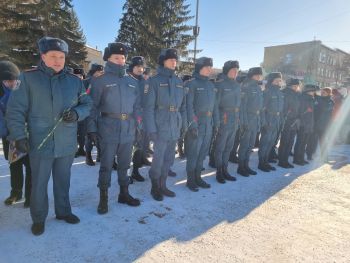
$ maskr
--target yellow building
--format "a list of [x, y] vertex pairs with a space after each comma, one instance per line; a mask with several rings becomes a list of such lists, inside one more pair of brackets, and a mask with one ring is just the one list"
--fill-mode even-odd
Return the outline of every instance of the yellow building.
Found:
[[95, 63], [103, 65], [105, 64], [105, 61], [103, 61], [103, 52], [89, 46], [86, 46], [87, 56], [83, 66], [85, 72], [88, 72], [91, 66], [91, 64]]

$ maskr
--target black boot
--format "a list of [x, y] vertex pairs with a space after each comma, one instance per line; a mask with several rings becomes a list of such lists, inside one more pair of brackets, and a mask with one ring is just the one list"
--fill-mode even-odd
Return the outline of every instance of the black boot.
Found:
[[223, 171], [222, 167], [218, 167], [217, 170], [216, 174], [216, 178], [217, 182], [221, 183], [222, 184], [226, 183], [225, 179], [224, 178]]
[[265, 162], [261, 159], [259, 160], [258, 169], [264, 172], [270, 172], [270, 170], [266, 163], [267, 162]]
[[151, 179], [152, 184], [151, 193], [152, 197], [157, 201], [162, 201], [163, 199], [163, 194], [161, 192], [159, 184], [159, 179]]
[[185, 159], [186, 158], [182, 145], [180, 148], [178, 145], [178, 150], [179, 158], [181, 159]]
[[142, 177], [138, 169], [140, 168], [134, 167], [133, 168], [131, 177], [133, 178], [131, 179], [134, 179], [139, 182], [141, 182], [145, 181], [144, 177]]
[[222, 172], [225, 180], [232, 181], [236, 181], [236, 177], [230, 175], [228, 171], [227, 166], [224, 165], [223, 168]]
[[129, 193], [128, 189], [128, 185], [123, 185], [125, 186], [120, 186], [120, 192], [118, 198], [118, 202], [124, 204], [126, 204], [130, 206], [139, 206], [140, 204], [140, 200], [132, 197]]
[[208, 163], [211, 168], [216, 168], [215, 159], [214, 158], [210, 156], [209, 159], [209, 163]]
[[30, 198], [25, 198], [24, 207], [25, 208], [29, 208], [30, 206]]
[[176, 196], [175, 192], [172, 191], [167, 188], [166, 183], [166, 177], [162, 176], [161, 178], [160, 176], [160, 189], [163, 196], [171, 197], [175, 197]]
[[108, 211], [108, 189], [100, 189], [100, 199], [97, 211], [99, 215], [100, 214], [106, 214]]
[[33, 235], [38, 236], [44, 233], [45, 229], [45, 223], [43, 222], [41, 223], [33, 223], [31, 229], [31, 230], [33, 234]]
[[116, 161], [114, 161], [113, 165], [112, 169], [113, 167], [113, 170], [117, 170], [118, 168], [118, 163], [117, 165]]
[[12, 205], [18, 201], [22, 199], [22, 194], [23, 194], [21, 190], [11, 190], [10, 196], [4, 201], [5, 205]]
[[200, 170], [196, 170], [195, 173], [195, 182], [199, 187], [204, 188], [210, 188], [210, 184], [206, 183], [201, 177], [201, 168]]
[[79, 147], [76, 153], [75, 157], [84, 156], [86, 156], [86, 154], [85, 150], [81, 147]]
[[187, 180], [186, 185], [190, 190], [194, 192], [198, 192], [198, 190], [199, 190], [197, 185], [195, 181], [195, 176], [194, 172], [187, 172]]
[[240, 162], [237, 169], [237, 173], [240, 174], [240, 175], [245, 177], [249, 177], [249, 174], [245, 167], [244, 163], [242, 162]]
[[278, 164], [278, 166], [286, 169], [293, 168], [294, 168], [294, 165], [291, 165], [291, 164], [287, 162], [283, 162], [279, 161]]
[[297, 165], [304, 166], [305, 165], [303, 160], [293, 160], [293, 163]]
[[255, 175], [258, 173], [256, 171], [252, 170], [249, 166], [248, 161], [245, 162], [245, 167], [247, 171], [249, 174], [250, 175]]
[[92, 158], [91, 153], [92, 152], [87, 152], [86, 154], [86, 158], [85, 163], [89, 166], [95, 166], [95, 164]]
[[275, 171], [277, 169], [271, 165], [267, 162], [265, 164], [267, 168], [271, 171]]
[[172, 177], [176, 177], [177, 173], [176, 175], [176, 172], [175, 172], [170, 169], [169, 168], [168, 175], [168, 176]]

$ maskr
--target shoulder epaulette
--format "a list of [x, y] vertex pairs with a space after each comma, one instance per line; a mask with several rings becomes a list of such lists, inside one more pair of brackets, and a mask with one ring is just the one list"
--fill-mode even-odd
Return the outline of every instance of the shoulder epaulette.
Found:
[[215, 83], [219, 83], [224, 81], [224, 79], [217, 79], [216, 78]]

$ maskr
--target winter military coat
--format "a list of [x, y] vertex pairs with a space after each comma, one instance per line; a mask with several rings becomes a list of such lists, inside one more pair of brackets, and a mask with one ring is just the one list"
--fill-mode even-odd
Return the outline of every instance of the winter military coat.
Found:
[[37, 68], [23, 73], [20, 76], [21, 83], [18, 89], [12, 91], [8, 104], [6, 116], [10, 140], [17, 140], [25, 138], [29, 135], [30, 153], [33, 153], [56, 158], [74, 154], [77, 146], [77, 122], [69, 123], [62, 121], [62, 113], [67, 110], [74, 109], [78, 116], [79, 121], [85, 119], [89, 114], [91, 106], [91, 101], [85, 92], [85, 89], [81, 80], [76, 76], [69, 73], [65, 69], [58, 73], [56, 73], [42, 62]]
[[125, 74], [125, 67], [107, 61], [104, 74], [91, 80], [91, 87], [90, 94], [93, 101], [93, 105], [91, 111], [88, 121], [88, 133], [97, 132], [101, 140], [107, 142], [111, 141], [123, 144], [133, 142], [136, 130], [137, 120], [141, 114], [140, 109], [140, 95], [138, 81], [134, 78]]
[[261, 113], [263, 108], [263, 94], [260, 86], [257, 80], [250, 79], [245, 81], [242, 85], [241, 92], [241, 105], [240, 116], [241, 126], [243, 129], [247, 128], [250, 130], [255, 130], [259, 131], [261, 126], [261, 125], [265, 126], [265, 121], [264, 117]]
[[330, 123], [334, 106], [334, 102], [330, 96], [322, 97], [324, 96], [316, 96], [315, 103], [314, 113], [315, 117], [315, 131], [321, 133], [323, 133], [328, 127]]
[[303, 93], [300, 98], [299, 117], [301, 122], [300, 125], [304, 133], [312, 133], [314, 130], [314, 97], [306, 93]]
[[265, 124], [268, 128], [279, 129], [283, 119], [282, 119], [284, 100], [284, 96], [280, 89], [280, 87], [275, 85], [270, 85], [264, 90], [263, 95], [264, 105], [263, 112], [264, 116]]
[[235, 127], [237, 130], [239, 123], [239, 115], [241, 100], [241, 90], [240, 86], [238, 82], [229, 78], [224, 74], [219, 80], [217, 80], [215, 84], [218, 92], [217, 98], [217, 102], [219, 111], [220, 126], [230, 128]]
[[165, 140], [177, 140], [180, 136], [180, 132], [181, 128], [186, 129], [186, 112], [185, 97], [186, 93], [181, 79], [175, 75], [174, 71], [160, 66], [157, 71], [158, 74], [150, 78], [146, 83], [144, 89], [144, 123], [146, 127], [146, 131], [149, 133], [157, 133], [158, 138]]
[[220, 124], [219, 117], [217, 101], [217, 90], [214, 85], [209, 79], [208, 77], [204, 77], [197, 73], [194, 73], [194, 78], [186, 83], [186, 87], [188, 88], [188, 94], [186, 99], [187, 109], [187, 116], [189, 124], [189, 128], [198, 128], [199, 135], [206, 133], [206, 129], [210, 127], [219, 127]]
[[297, 126], [295, 121], [299, 118], [299, 113], [300, 99], [301, 95], [297, 92], [288, 87], [282, 90], [282, 91], [284, 95], [284, 105], [283, 109], [284, 127], [286, 128], [290, 128], [294, 130], [295, 130], [299, 127]]

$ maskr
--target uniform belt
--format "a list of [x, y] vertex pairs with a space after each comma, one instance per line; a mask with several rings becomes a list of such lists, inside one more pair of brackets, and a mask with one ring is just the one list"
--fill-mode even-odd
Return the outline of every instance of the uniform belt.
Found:
[[177, 112], [178, 110], [178, 108], [173, 105], [169, 105], [171, 106], [158, 106], [157, 109], [162, 110], [168, 110], [170, 112]]
[[211, 117], [212, 115], [212, 111], [206, 111], [204, 112], [199, 112], [198, 116], [199, 115], [200, 116], [204, 116]]
[[101, 112], [101, 116], [104, 117], [108, 117], [116, 119], [124, 120], [128, 120], [130, 115], [125, 113], [113, 113]]
[[237, 107], [228, 107], [224, 108], [226, 107], [221, 107], [220, 109], [221, 111], [234, 112], [239, 112], [239, 108]]

